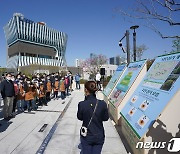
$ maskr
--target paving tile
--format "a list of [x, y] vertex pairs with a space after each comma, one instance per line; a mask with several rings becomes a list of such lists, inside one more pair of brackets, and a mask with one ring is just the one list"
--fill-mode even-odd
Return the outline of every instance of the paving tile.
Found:
[[[0, 153], [5, 154], [13, 153], [14, 154], [31, 154], [35, 153], [40, 146], [61, 113], [59, 112], [46, 112], [43, 110], [56, 111], [63, 111], [69, 100], [73, 98], [71, 103], [63, 117], [60, 121], [57, 122], [58, 126], [49, 143], [48, 144], [44, 153], [47, 154], [79, 154], [80, 150], [78, 146], [80, 142], [80, 137], [79, 132], [82, 122], [77, 119], [77, 109], [79, 101], [84, 100], [83, 89], [80, 91], [74, 91], [70, 97], [66, 98], [65, 104], [61, 104], [62, 100], [53, 100], [47, 104], [49, 106], [44, 106], [40, 109], [41, 111], [34, 112], [34, 114], [23, 113], [18, 115], [13, 119], [9, 121], [12, 122], [6, 130], [0, 133], [0, 149], [1, 149]], [[116, 130], [110, 120], [104, 123], [106, 136], [105, 145], [104, 143], [102, 154], [125, 154], [126, 152], [123, 144]], [[48, 125], [44, 131], [45, 132], [38, 132], [44, 123], [47, 123]], [[102, 98], [101, 93], [98, 93], [98, 98]], [[1, 126], [0, 132], [2, 128]]]
[[105, 127], [105, 136], [108, 137], [115, 137], [119, 138], [119, 135], [114, 127]]
[[72, 148], [73, 151], [81, 151], [79, 147], [80, 143], [80, 137], [81, 136], [78, 135], [74, 136], [74, 142]]
[[53, 136], [48, 145], [47, 149], [59, 149], [63, 151], [64, 150], [71, 150], [72, 146], [74, 142], [74, 136], [72, 135], [53, 135]]
[[71, 154], [71, 150], [55, 149], [46, 149], [44, 153], [45, 154]]
[[75, 129], [76, 125], [73, 125], [69, 124], [71, 125], [67, 124], [62, 124], [64, 125], [61, 124], [59, 125], [58, 126], [54, 134], [54, 135], [59, 134], [71, 135], [75, 134]]
[[64, 118], [59, 121], [59, 123], [58, 121], [59, 125], [63, 125], [67, 124], [76, 125], [77, 123], [77, 119], [73, 119], [69, 117], [62, 117]]
[[106, 139], [105, 137], [105, 141], [102, 151], [105, 152], [111, 152], [111, 154], [117, 153], [120, 154], [127, 154], [127, 153], [122, 142], [121, 142], [120, 138], [113, 138], [107, 137]]

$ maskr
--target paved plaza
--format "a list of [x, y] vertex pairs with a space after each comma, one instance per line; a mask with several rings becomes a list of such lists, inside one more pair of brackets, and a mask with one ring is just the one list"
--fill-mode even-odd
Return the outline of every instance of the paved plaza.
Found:
[[[84, 99], [84, 95], [83, 90], [74, 90], [70, 96], [66, 98], [65, 103], [60, 99], [58, 100], [52, 100], [47, 104], [49, 105], [38, 108], [38, 111], [32, 111], [31, 113], [27, 113], [27, 112], [16, 115], [17, 116], [6, 123], [2, 118], [2, 113], [1, 111], [0, 123], [2, 124], [0, 127], [0, 149], [2, 154], [11, 154], [9, 153], [18, 154], [33, 154], [37, 153], [54, 154], [76, 154], [80, 153], [80, 141], [79, 130], [81, 126], [81, 121], [77, 120], [77, 115], [76, 117], [78, 102]], [[108, 122], [104, 122], [106, 136], [105, 143], [103, 147], [102, 154], [125, 154], [127, 153], [123, 144], [120, 137], [110, 119]], [[102, 100], [103, 96], [102, 93], [98, 93], [98, 98]]]

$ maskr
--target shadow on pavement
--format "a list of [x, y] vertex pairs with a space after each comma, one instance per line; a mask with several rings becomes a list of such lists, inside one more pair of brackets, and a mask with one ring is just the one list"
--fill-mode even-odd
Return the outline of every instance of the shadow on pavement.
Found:
[[2, 132], [6, 131], [6, 130], [9, 126], [9, 125], [13, 123], [14, 122], [9, 121], [11, 122], [8, 121], [2, 120], [0, 122], [0, 132]]
[[[162, 142], [160, 143], [164, 142], [169, 143], [169, 141], [173, 138], [175, 137], [169, 132], [167, 132], [166, 127], [166, 126], [162, 121], [158, 119], [156, 122], [159, 124], [155, 127], [157, 128], [151, 127], [146, 135], [148, 138], [149, 136], [152, 137], [152, 142]], [[169, 154], [169, 151], [168, 153], [167, 148], [160, 148], [158, 149], [150, 149], [148, 154], [154, 154], [156, 150], [156, 152], [158, 154]], [[180, 135], [180, 123], [178, 126], [179, 130], [176, 134], [175, 138], [176, 137], [179, 137]]]
[[3, 106], [0, 106], [0, 120], [1, 118], [0, 123], [0, 133], [6, 131], [6, 130], [9, 126], [9, 125], [13, 123], [14, 122], [10, 122], [3, 119], [3, 113], [2, 109], [3, 111]]

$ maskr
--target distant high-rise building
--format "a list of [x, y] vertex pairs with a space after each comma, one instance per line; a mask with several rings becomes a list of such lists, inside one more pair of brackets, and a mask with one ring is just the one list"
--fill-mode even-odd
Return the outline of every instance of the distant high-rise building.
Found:
[[109, 57], [109, 64], [115, 65], [115, 57], [111, 57], [110, 59]]
[[118, 56], [114, 57], [109, 58], [109, 64], [114, 65], [120, 65], [124, 63], [126, 63], [126, 59], [122, 57]]
[[79, 59], [76, 59], [75, 62], [75, 67], [78, 67], [79, 65]]
[[75, 67], [81, 67], [83, 60], [81, 59], [76, 59], [75, 62]]
[[33, 64], [43, 65], [50, 66], [65, 66], [66, 64], [65, 55], [67, 40], [67, 34], [58, 31], [52, 28], [45, 26], [47, 25], [43, 22], [35, 22], [24, 17], [25, 16], [19, 13], [15, 13], [13, 16], [4, 28], [8, 48], [7, 55], [7, 67], [17, 68], [21, 66], [25, 66]]
[[96, 55], [94, 53], [90, 53], [90, 59], [94, 58]]

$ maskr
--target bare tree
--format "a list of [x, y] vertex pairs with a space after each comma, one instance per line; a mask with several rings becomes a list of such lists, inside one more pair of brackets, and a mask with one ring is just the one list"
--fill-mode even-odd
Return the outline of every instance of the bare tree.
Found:
[[145, 51], [149, 48], [145, 47], [147, 46], [143, 44], [144, 45], [137, 46], [136, 51], [136, 55], [138, 60], [142, 60], [141, 59], [144, 52]]
[[[160, 30], [157, 29], [153, 21], [154, 20], [156, 20], [168, 23], [171, 26], [178, 26], [180, 25], [180, 21], [178, 21], [175, 19], [180, 12], [180, 1], [178, 0], [136, 0], [136, 6], [134, 10], [133, 8], [131, 13], [129, 12], [123, 11], [122, 9], [118, 9], [118, 10], [122, 15], [137, 19], [142, 19], [147, 21], [147, 23], [145, 26], [151, 29], [157, 33], [163, 38], [180, 38], [180, 36], [179, 35], [167, 36], [163, 35]], [[158, 10], [160, 9], [159, 8], [161, 8], [165, 10], [167, 12], [164, 14]], [[179, 20], [179, 18], [177, 19]]]
[[[145, 51], [149, 48], [145, 45], [143, 44], [136, 47], [136, 56], [137, 60], [141, 60], [142, 56], [144, 52]], [[133, 60], [133, 58], [134, 54], [132, 53], [131, 55]]]

